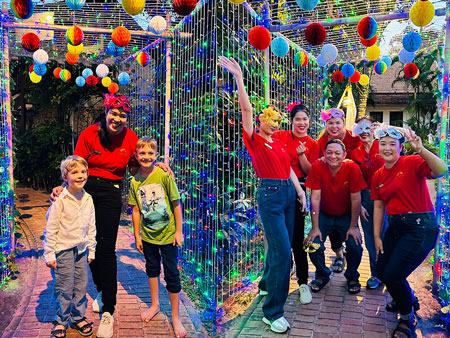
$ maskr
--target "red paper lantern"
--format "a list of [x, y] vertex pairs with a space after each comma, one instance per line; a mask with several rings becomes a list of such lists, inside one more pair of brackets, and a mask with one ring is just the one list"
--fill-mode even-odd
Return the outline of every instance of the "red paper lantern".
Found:
[[118, 26], [120, 27], [115, 28], [112, 33], [112, 40], [114, 44], [118, 47], [123, 47], [127, 46], [130, 42], [131, 38], [131, 34], [129, 30], [122, 26]]
[[182, 16], [185, 16], [190, 14], [195, 8], [197, 4], [197, 0], [173, 0], [173, 10], [178, 14]]
[[332, 76], [333, 80], [338, 83], [343, 81], [344, 77], [343, 73], [340, 71], [335, 71]]
[[29, 68], [29, 73], [33, 72], [34, 68], [34, 65], [31, 65]]
[[408, 63], [404, 68], [404, 73], [405, 77], [409, 78], [413, 78], [417, 73], [419, 69], [418, 68], [414, 63]]
[[355, 70], [354, 74], [348, 79], [353, 83], [356, 83], [360, 81], [361, 75], [359, 71]]
[[360, 20], [357, 26], [357, 32], [360, 37], [364, 39], [370, 39], [374, 37], [376, 35], [378, 27], [376, 20], [369, 16], [367, 16]]
[[321, 45], [325, 40], [327, 35], [324, 26], [319, 23], [312, 23], [306, 28], [305, 33], [305, 37], [309, 44], [314, 45], [312, 46]]
[[108, 87], [108, 91], [112, 94], [114, 94], [118, 92], [119, 88], [119, 87], [116, 83], [112, 82]]
[[22, 47], [26, 50], [30, 52], [33, 52], [40, 48], [40, 41], [39, 37], [36, 34], [32, 33], [28, 33], [24, 35], [23, 36], [21, 40], [22, 44]]
[[97, 84], [97, 78], [95, 76], [91, 75], [86, 78], [86, 84], [90, 87], [95, 87]]
[[70, 53], [71, 52], [67, 52], [65, 57], [66, 61], [70, 64], [73, 65], [77, 63], [78, 63], [79, 59], [79, 55], [75, 55]]
[[53, 71], [53, 75], [58, 79], [60, 79], [60, 73], [62, 70], [62, 68], [58, 67], [56, 67]]
[[248, 34], [248, 39], [250, 43], [255, 49], [260, 50], [264, 50], [268, 48], [271, 42], [271, 37], [270, 33], [265, 27], [261, 26], [256, 26], [251, 29], [250, 30]]
[[96, 79], [98, 85], [100, 85], [102, 81], [102, 78], [97, 76]]
[[367, 40], [360, 38], [361, 43], [365, 46], [368, 47], [373, 46], [377, 41], [377, 35], [376, 35], [372, 38]]

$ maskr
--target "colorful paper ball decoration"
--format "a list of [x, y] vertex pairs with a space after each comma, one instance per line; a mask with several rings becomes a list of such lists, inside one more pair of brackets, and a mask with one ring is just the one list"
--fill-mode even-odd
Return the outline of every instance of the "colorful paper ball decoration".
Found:
[[377, 35], [376, 35], [372, 38], [367, 40], [360, 38], [361, 43], [365, 46], [368, 47], [375, 45], [375, 44], [377, 41]]
[[131, 34], [129, 30], [123, 26], [119, 26], [114, 29], [112, 33], [112, 40], [115, 45], [119, 47], [123, 47], [127, 46], [130, 42], [131, 38]]
[[354, 74], [348, 79], [353, 83], [356, 83], [360, 81], [361, 75], [359, 71], [355, 70]]
[[160, 35], [165, 32], [165, 31], [167, 27], [167, 23], [165, 19], [161, 16], [154, 16], [150, 21], [149, 23], [148, 30], [156, 35]]
[[251, 28], [248, 34], [248, 39], [250, 43], [253, 47], [254, 48], [258, 50], [264, 50], [268, 48], [271, 42], [271, 37], [270, 33], [265, 27], [261, 26], [256, 26], [252, 28]]
[[298, 66], [303, 67], [307, 65], [308, 61], [308, 56], [306, 52], [302, 51], [295, 53], [294, 60], [295, 62]]
[[114, 82], [112, 83], [108, 86], [108, 91], [112, 94], [114, 94], [118, 92], [119, 88], [119, 86], [115, 83]]
[[287, 55], [289, 51], [289, 45], [287, 41], [282, 37], [278, 37], [274, 39], [273, 39], [270, 45], [271, 50], [273, 54], [279, 57], [283, 57]]
[[409, 32], [411, 33], [406, 34], [403, 39], [403, 48], [409, 52], [416, 52], [420, 47], [422, 43], [422, 39], [420, 35], [418, 33], [414, 32]]
[[386, 67], [390, 67], [392, 65], [392, 61], [390, 57], [386, 55], [387, 56], [383, 56], [380, 61], [382, 61], [388, 66]]
[[44, 64], [46, 64], [47, 63], [49, 58], [47, 52], [42, 49], [37, 49], [33, 54], [33, 59], [35, 63]]
[[305, 38], [308, 42], [310, 44], [314, 46], [319, 45], [320, 45], [325, 41], [326, 37], [326, 30], [322, 24], [318, 23], [310, 23], [305, 30]]
[[72, 65], [77, 64], [79, 60], [79, 55], [75, 55], [68, 52], [67, 54], [66, 52], [65, 58], [66, 62]]
[[78, 76], [75, 81], [77, 86], [82, 87], [85, 85], [86, 81], [84, 77], [82, 76]]
[[404, 68], [404, 73], [405, 77], [413, 79], [412, 78], [417, 74], [418, 70], [418, 67], [413, 63], [408, 63]]
[[130, 77], [128, 73], [124, 72], [121, 72], [118, 77], [118, 80], [119, 84], [123, 85], [127, 85], [130, 81]]
[[80, 45], [83, 41], [84, 37], [84, 33], [83, 32], [80, 28], [76, 26], [71, 26], [66, 32], [66, 38], [69, 44], [76, 46]]
[[97, 84], [97, 78], [95, 76], [91, 75], [89, 75], [86, 79], [86, 84], [90, 87], [95, 87]]
[[71, 78], [71, 74], [68, 70], [64, 69], [60, 72], [60, 79], [65, 82], [68, 82], [70, 79]]
[[133, 16], [141, 13], [143, 10], [145, 6], [145, 0], [122, 0], [122, 5], [124, 9], [129, 15]]
[[366, 51], [366, 56], [369, 61], [373, 61], [377, 60], [380, 56], [381, 50], [380, 52], [380, 48], [376, 45], [374, 45], [372, 46], [367, 48]]
[[111, 77], [110, 79], [107, 75], [106, 77], [103, 77], [101, 81], [101, 84], [105, 87], [107, 88], [111, 83], [112, 82], [111, 79]]
[[332, 77], [335, 82], [339, 83], [343, 81], [344, 77], [343, 73], [340, 71], [335, 71], [332, 76]]
[[28, 19], [33, 15], [34, 9], [34, 5], [32, 1], [30, 0], [11, 0], [10, 5], [11, 10], [16, 18], [26, 20], [24, 19]]
[[99, 64], [96, 68], [96, 74], [101, 78], [103, 78], [107, 76], [109, 72], [109, 67], [104, 64]]
[[433, 20], [435, 13], [435, 9], [433, 5], [430, 1], [418, 1], [410, 8], [410, 18], [414, 25], [419, 27], [423, 27], [429, 24]]
[[29, 72], [29, 77], [32, 82], [35, 83], [39, 83], [41, 81], [42, 77], [42, 76], [37, 75], [35, 72], [31, 72], [30, 74]]
[[119, 56], [123, 54], [125, 50], [125, 47], [120, 47], [116, 46], [112, 40], [108, 43], [107, 51], [114, 57], [115, 57]]
[[145, 52], [141, 52], [137, 55], [136, 59], [138, 64], [142, 67], [146, 67], [149, 63], [150, 59], [149, 55]]
[[73, 10], [80, 10], [85, 5], [86, 1], [87, 0], [66, 0], [66, 3], [69, 8]]
[[246, 0], [229, 0], [230, 3], [235, 4], [241, 4]]
[[324, 59], [322, 55], [318, 55], [318, 57], [316, 59], [317, 64], [321, 67], [325, 67], [327, 65], [327, 61]]
[[348, 63], [344, 64], [341, 71], [345, 77], [349, 78], [354, 74], [355, 70], [354, 66], [352, 64]]
[[404, 49], [402, 49], [399, 54], [399, 61], [403, 63], [403, 64], [407, 64], [412, 62], [414, 60], [415, 54], [414, 52], [409, 52]]
[[331, 44], [326, 44], [322, 47], [321, 52], [321, 54], [325, 61], [328, 63], [334, 62], [337, 57], [338, 53], [338, 51], [335, 45]]
[[366, 40], [371, 39], [376, 35], [378, 27], [377, 22], [372, 17], [368, 16], [360, 20], [357, 26], [357, 30], [358, 34], [361, 38]]
[[84, 46], [82, 43], [77, 46], [74, 46], [70, 44], [67, 44], [68, 52], [72, 54], [73, 55], [79, 55], [83, 52]]
[[379, 75], [381, 75], [385, 73], [388, 67], [387, 66], [385, 62], [381, 61], [380, 61], [376, 63], [374, 67], [375, 72]]
[[82, 76], [86, 79], [90, 76], [93, 75], [93, 71], [89, 68], [85, 68], [82, 72]]
[[308, 11], [312, 10], [317, 6], [318, 2], [318, 0], [296, 0], [297, 3], [299, 7], [303, 10]]
[[369, 75], [363, 74], [362, 74], [360, 79], [359, 82], [360, 85], [365, 86], [369, 84], [370, 80], [368, 76]]
[[46, 68], [45, 64], [35, 64], [33, 68], [34, 73], [35, 73], [40, 76], [41, 76], [45, 75], [47, 71], [47, 66]]
[[22, 46], [24, 49], [30, 52], [33, 52], [39, 49], [40, 45], [40, 41], [39, 37], [35, 34], [30, 32], [24, 35], [23, 36], [21, 40]]
[[29, 68], [29, 73], [33, 72], [34, 68], [34, 65], [31, 65]]
[[419, 68], [416, 74], [412, 79], [414, 80], [418, 78], [420, 74], [420, 71]]
[[96, 79], [96, 84], [99, 85], [101, 84], [102, 78], [97, 76]]
[[195, 8], [197, 4], [197, 0], [173, 0], [173, 10], [178, 14], [182, 16], [185, 16], [190, 14]]
[[60, 73], [62, 70], [62, 68], [58, 67], [56, 67], [53, 71], [53, 75], [58, 79], [60, 79]]

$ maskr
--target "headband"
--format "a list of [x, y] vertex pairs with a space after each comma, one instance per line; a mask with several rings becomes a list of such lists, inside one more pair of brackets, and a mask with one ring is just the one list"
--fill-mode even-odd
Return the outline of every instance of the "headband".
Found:
[[129, 100], [124, 96], [115, 96], [112, 94], [105, 94], [104, 103], [105, 108], [109, 109], [116, 108], [121, 108], [126, 112], [130, 112], [131, 110], [131, 105]]

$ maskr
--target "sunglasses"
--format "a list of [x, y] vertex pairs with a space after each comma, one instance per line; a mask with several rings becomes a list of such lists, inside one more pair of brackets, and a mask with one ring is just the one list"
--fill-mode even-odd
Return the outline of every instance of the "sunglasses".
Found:
[[328, 120], [332, 118], [341, 118], [344, 116], [344, 112], [341, 110], [336, 108], [332, 108], [327, 111], [323, 110], [321, 116], [322, 120], [326, 122]]
[[391, 138], [400, 140], [401, 139], [404, 137], [396, 128], [392, 127], [389, 127], [385, 128], [380, 128], [376, 130], [375, 134], [378, 139], [380, 139], [387, 136], [391, 137]]
[[354, 134], [359, 135], [363, 133], [370, 133], [372, 129], [372, 124], [368, 122], [364, 121], [355, 126], [353, 130]]

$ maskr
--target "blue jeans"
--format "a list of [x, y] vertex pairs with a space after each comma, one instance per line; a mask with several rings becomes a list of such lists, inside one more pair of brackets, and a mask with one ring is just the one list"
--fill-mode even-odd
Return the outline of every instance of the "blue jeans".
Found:
[[[342, 216], [330, 216], [320, 211], [319, 216], [319, 227], [322, 237], [322, 243], [317, 236], [313, 242], [321, 244], [320, 248], [314, 252], [310, 254], [310, 258], [316, 269], [315, 277], [328, 282], [331, 271], [325, 264], [325, 257], [324, 253], [325, 249], [324, 243], [327, 237], [331, 232], [336, 230], [340, 235], [341, 237], [345, 239], [350, 226], [351, 218], [351, 212]], [[359, 280], [358, 268], [360, 264], [363, 250], [361, 245], [357, 245], [352, 236], [348, 236], [350, 237], [345, 241], [346, 245], [346, 252], [347, 268], [344, 275], [348, 281], [354, 281]]]
[[[362, 227], [364, 234], [365, 246], [369, 254], [370, 268], [372, 277], [377, 277], [376, 268], [376, 252], [374, 240], [374, 225], [373, 221], [374, 207], [374, 201], [370, 199], [370, 189], [363, 189], [361, 192], [361, 203], [364, 208], [368, 211], [369, 216], [367, 221], [364, 220], [362, 216], [360, 218]], [[384, 221], [382, 226], [381, 235], [382, 240], [388, 226], [387, 216], [385, 213]]]
[[269, 291], [262, 309], [265, 317], [269, 320], [275, 320], [283, 316], [284, 312], [283, 308], [289, 293], [291, 258], [291, 243], [293, 234], [295, 211], [295, 203], [296, 195], [292, 180], [272, 179], [260, 179], [260, 183], [257, 194], [258, 208], [261, 217], [268, 246], [263, 277], [259, 285], [261, 289]]
[[409, 284], [406, 279], [424, 260], [430, 251], [434, 248], [438, 234], [439, 228], [433, 212], [428, 212], [424, 213], [409, 213], [389, 216], [389, 227], [386, 232], [383, 241], [384, 254], [380, 254], [377, 264], [377, 272], [379, 277], [385, 284], [390, 294], [397, 304], [401, 315], [409, 315], [412, 311], [412, 293]]
[[75, 248], [64, 250], [56, 254], [57, 269], [50, 269], [54, 280], [54, 285], [53, 289], [56, 311], [55, 321], [67, 327], [70, 322], [76, 323], [82, 320], [85, 315], [86, 309], [88, 302], [86, 295], [86, 290], [88, 281], [87, 270], [87, 257], [88, 251], [79, 254], [76, 246]]

